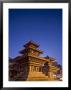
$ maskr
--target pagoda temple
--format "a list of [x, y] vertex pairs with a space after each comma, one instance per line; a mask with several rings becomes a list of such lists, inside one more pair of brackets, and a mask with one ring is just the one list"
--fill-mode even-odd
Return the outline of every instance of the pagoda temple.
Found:
[[62, 77], [61, 69], [62, 68], [58, 67], [58, 63], [57, 62], [54, 58], [48, 57], [42, 57], [39, 55], [43, 54], [43, 51], [42, 51], [38, 49], [39, 47], [39, 45], [32, 41], [30, 41], [24, 45], [24, 49], [20, 51], [20, 53], [21, 55], [16, 57], [16, 58], [9, 60], [9, 80], [12, 81], [48, 81], [61, 80], [60, 78]]

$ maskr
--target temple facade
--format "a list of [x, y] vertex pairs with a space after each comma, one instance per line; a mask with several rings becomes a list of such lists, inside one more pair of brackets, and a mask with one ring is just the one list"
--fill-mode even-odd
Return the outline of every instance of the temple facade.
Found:
[[39, 47], [40, 46], [32, 41], [30, 41], [24, 45], [24, 49], [20, 51], [20, 54], [22, 55], [18, 56], [12, 60], [11, 59], [10, 57], [9, 64], [9, 80], [12, 81], [48, 81], [61, 80], [62, 76], [62, 71], [61, 67], [54, 58], [48, 57], [50, 56], [44, 57], [39, 56], [44, 52], [38, 49]]

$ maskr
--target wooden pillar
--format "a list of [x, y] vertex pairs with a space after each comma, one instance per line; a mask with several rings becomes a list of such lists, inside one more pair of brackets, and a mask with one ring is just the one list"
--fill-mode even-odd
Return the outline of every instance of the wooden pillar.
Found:
[[32, 66], [32, 72], [34, 72], [34, 66]]
[[38, 67], [36, 67], [36, 72], [38, 72]]
[[32, 66], [30, 66], [30, 73], [32, 70]]

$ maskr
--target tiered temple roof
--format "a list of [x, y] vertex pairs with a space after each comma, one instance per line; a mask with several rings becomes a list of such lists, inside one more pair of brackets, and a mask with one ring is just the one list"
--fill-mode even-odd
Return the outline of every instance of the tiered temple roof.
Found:
[[31, 44], [33, 44], [35, 47], [39, 47], [40, 46], [33, 41], [30, 41], [23, 46], [26, 47]]

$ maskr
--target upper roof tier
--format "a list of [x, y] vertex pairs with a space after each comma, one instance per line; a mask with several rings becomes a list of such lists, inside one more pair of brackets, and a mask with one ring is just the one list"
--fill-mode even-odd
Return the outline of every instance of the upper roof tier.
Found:
[[32, 45], [36, 47], [38, 47], [40, 46], [33, 41], [30, 41], [24, 45], [24, 47], [28, 47], [28, 46]]

